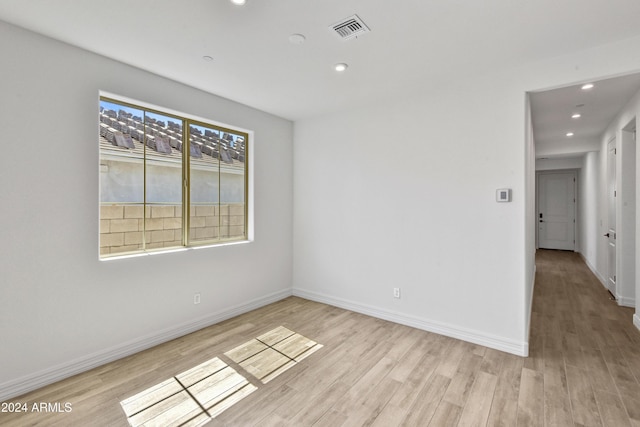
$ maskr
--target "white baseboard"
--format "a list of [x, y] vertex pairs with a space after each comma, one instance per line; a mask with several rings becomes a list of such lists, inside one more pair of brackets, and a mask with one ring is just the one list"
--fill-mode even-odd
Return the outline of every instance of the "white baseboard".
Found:
[[310, 300], [327, 304], [396, 323], [454, 338], [517, 355], [526, 357], [528, 353], [528, 342], [518, 342], [482, 332], [427, 319], [390, 311], [352, 301], [298, 288], [293, 288], [293, 295]]
[[[533, 299], [535, 287], [537, 267], [534, 263], [533, 274], [530, 293], [528, 302], [529, 302], [527, 323], [526, 325], [527, 343], [530, 338], [531, 324], [531, 320], [533, 305]], [[527, 348], [527, 353], [523, 356], [528, 356], [528, 345]]]
[[635, 298], [630, 298], [618, 295], [616, 297], [618, 305], [626, 307], [636, 308]]
[[[587, 259], [581, 252], [580, 254], [583, 260], [588, 267], [591, 271], [598, 279], [606, 290], [610, 290], [607, 285], [607, 280], [600, 275], [595, 268]], [[616, 294], [616, 302], [621, 306], [629, 307], [634, 308], [635, 306], [635, 299], [622, 296]]]
[[596, 277], [607, 290], [608, 288], [606, 279], [600, 275], [600, 274], [597, 270], [581, 252], [580, 255], [583, 260], [587, 266]]
[[69, 377], [155, 346], [250, 311], [286, 298], [292, 295], [291, 289], [286, 289], [253, 300], [210, 315], [147, 335], [64, 363], [59, 365], [0, 384], [0, 401], [4, 401]]
[[633, 323], [639, 331], [640, 329], [640, 317], [637, 312], [633, 317]]

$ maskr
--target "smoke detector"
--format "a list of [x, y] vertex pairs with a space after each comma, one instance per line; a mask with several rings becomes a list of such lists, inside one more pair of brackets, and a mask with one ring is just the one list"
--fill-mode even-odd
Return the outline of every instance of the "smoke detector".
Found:
[[365, 33], [370, 32], [370, 30], [367, 26], [358, 16], [354, 14], [354, 15], [344, 19], [330, 26], [329, 29], [341, 39], [346, 40], [353, 38]]

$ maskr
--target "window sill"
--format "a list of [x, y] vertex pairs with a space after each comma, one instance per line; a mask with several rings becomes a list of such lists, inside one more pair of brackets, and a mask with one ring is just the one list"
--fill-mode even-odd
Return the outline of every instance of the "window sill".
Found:
[[251, 243], [251, 240], [238, 241], [226, 242], [196, 246], [173, 248], [162, 250], [163, 249], [141, 252], [131, 253], [119, 255], [100, 257], [98, 261], [105, 261], [105, 262], [125, 259], [142, 257], [181, 252], [204, 249], [213, 248]]

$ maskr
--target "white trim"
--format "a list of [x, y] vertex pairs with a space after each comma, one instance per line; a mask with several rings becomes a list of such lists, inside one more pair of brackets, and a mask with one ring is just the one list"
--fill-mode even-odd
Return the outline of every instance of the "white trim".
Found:
[[640, 329], [640, 317], [638, 313], [635, 313], [633, 317], [633, 323], [636, 327], [639, 331]]
[[607, 286], [606, 281], [584, 255], [580, 251], [580, 254], [583, 260], [587, 266], [596, 277], [607, 290], [609, 290]]
[[[635, 298], [623, 297], [625, 296], [617, 295], [615, 297], [618, 305], [621, 306], [635, 308], [636, 304]], [[583, 260], [588, 267], [591, 271], [598, 279], [606, 290], [609, 291], [609, 289], [607, 286], [606, 281], [596, 270], [589, 262], [585, 256], [581, 252], [580, 254]]]
[[[530, 338], [531, 324], [531, 320], [533, 305], [534, 290], [535, 288], [537, 267], [534, 263], [533, 270], [533, 274], [530, 293], [529, 298], [529, 306], [527, 322], [526, 328], [527, 328], [526, 332], [527, 336], [527, 343], [529, 342]], [[528, 357], [528, 344], [527, 347], [527, 352], [524, 356]]]
[[618, 295], [616, 297], [618, 305], [626, 307], [634, 308], [636, 307], [635, 303], [635, 299]]
[[247, 312], [278, 301], [291, 296], [291, 289], [286, 289], [253, 300], [247, 303], [237, 305], [228, 309], [212, 314], [129, 341], [40, 371], [0, 384], [0, 401], [4, 401], [58, 381], [155, 346]]
[[518, 342], [475, 330], [460, 327], [444, 323], [391, 311], [319, 293], [298, 288], [293, 288], [293, 295], [310, 300], [323, 303], [378, 318], [454, 338], [481, 345], [520, 356], [528, 356], [528, 342]]

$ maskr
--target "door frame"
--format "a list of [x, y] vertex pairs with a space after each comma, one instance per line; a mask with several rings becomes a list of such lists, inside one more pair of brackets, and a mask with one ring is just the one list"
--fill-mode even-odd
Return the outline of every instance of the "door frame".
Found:
[[620, 249], [618, 245], [617, 236], [619, 234], [620, 220], [620, 210], [618, 193], [620, 166], [618, 163], [621, 158], [617, 153], [619, 146], [619, 140], [616, 135], [607, 140], [606, 147], [606, 169], [605, 173], [606, 189], [605, 195], [606, 201], [606, 215], [607, 223], [605, 228], [606, 232], [606, 263], [607, 267], [605, 288], [613, 295], [617, 303], [619, 300], [619, 290], [618, 279], [620, 268]]
[[579, 180], [579, 169], [551, 169], [547, 170], [540, 170], [536, 171], [535, 182], [535, 232], [536, 250], [540, 248], [539, 243], [539, 222], [540, 190], [541, 188], [539, 183], [541, 175], [555, 174], [562, 173], [573, 174], [574, 178], [574, 196], [576, 201], [574, 204], [574, 245], [573, 252], [578, 252], [579, 242], [580, 237], [579, 234], [579, 223], [578, 208], [579, 202], [578, 198]]
[[638, 299], [636, 284], [637, 267], [636, 260], [638, 250], [636, 241], [638, 228], [636, 211], [638, 186], [637, 182], [638, 174], [638, 165], [636, 161], [637, 149], [635, 134], [636, 130], [636, 120], [634, 116], [626, 125], [622, 127], [617, 135], [618, 145], [617, 167], [618, 173], [617, 177], [618, 181], [617, 220], [618, 235], [617, 250], [617, 293], [616, 297], [619, 305], [630, 307], [636, 307]]

